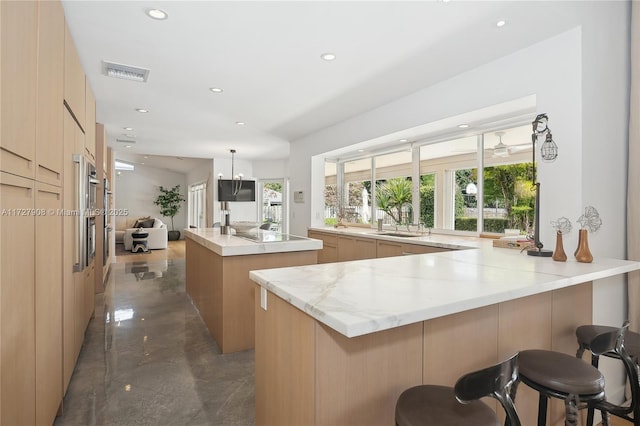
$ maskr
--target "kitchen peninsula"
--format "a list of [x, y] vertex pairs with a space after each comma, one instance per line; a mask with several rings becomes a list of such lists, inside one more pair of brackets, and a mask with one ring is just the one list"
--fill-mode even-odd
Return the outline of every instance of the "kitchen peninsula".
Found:
[[223, 354], [254, 348], [254, 295], [253, 284], [249, 277], [249, 270], [313, 264], [317, 263], [317, 250], [322, 249], [322, 241], [278, 233], [271, 231], [256, 230], [246, 234], [228, 235], [221, 235], [219, 228], [184, 229], [186, 244], [186, 290], [199, 312], [209, 331], [220, 347]]
[[[394, 424], [394, 403], [405, 388], [424, 383], [452, 385], [460, 375], [497, 362], [520, 350], [531, 348], [552, 349], [572, 354], [576, 351], [575, 326], [592, 322], [592, 281], [640, 269], [640, 262], [596, 258], [593, 263], [555, 262], [548, 258], [533, 257], [512, 249], [493, 248], [490, 240], [472, 239], [473, 247], [463, 250], [254, 271], [250, 275], [255, 282], [256, 340], [256, 424], [355, 425]], [[537, 413], [537, 394], [525, 386], [519, 386], [516, 403], [524, 424], [534, 424]], [[552, 405], [551, 425], [563, 416], [562, 405]], [[431, 243], [437, 246], [438, 236], [434, 235]]]

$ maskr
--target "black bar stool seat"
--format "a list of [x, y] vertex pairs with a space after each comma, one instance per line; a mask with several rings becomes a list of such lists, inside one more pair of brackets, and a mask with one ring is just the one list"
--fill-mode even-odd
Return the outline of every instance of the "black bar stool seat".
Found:
[[513, 426], [521, 425], [511, 398], [511, 387], [517, 380], [517, 371], [518, 353], [502, 363], [477, 371], [466, 374], [457, 380], [454, 388], [436, 385], [423, 385], [415, 386], [404, 391], [397, 400], [395, 412], [395, 421], [397, 426], [499, 426], [501, 422], [495, 412], [488, 405], [478, 400], [483, 397], [488, 396], [495, 398], [500, 402], [506, 413], [506, 425]]
[[579, 347], [576, 354], [576, 358], [581, 358], [585, 350], [589, 350], [591, 354], [591, 362], [594, 367], [598, 367], [600, 355], [621, 360], [626, 373], [631, 394], [630, 404], [615, 404], [605, 400], [589, 408], [586, 426], [593, 426], [593, 411], [596, 409], [603, 410], [603, 425], [608, 426], [608, 420], [604, 416], [611, 414], [633, 423], [634, 426], [640, 426], [640, 379], [639, 375], [640, 343], [640, 334], [628, 330], [629, 322], [625, 321], [622, 327], [616, 327], [597, 325], [584, 325], [577, 328], [576, 333]]
[[401, 426], [408, 425], [433, 425], [450, 426], [462, 425], [495, 426], [500, 424], [496, 414], [489, 406], [478, 400], [466, 404], [462, 404], [456, 400], [453, 388], [445, 386], [429, 385], [422, 385], [405, 390], [398, 400], [396, 407], [396, 424]]
[[[581, 359], [585, 350], [591, 350], [590, 345], [595, 338], [601, 335], [617, 331], [619, 327], [606, 326], [600, 325], [581, 325], [576, 330], [576, 335], [579, 347], [576, 356]], [[625, 336], [625, 347], [628, 353], [633, 357], [640, 357], [640, 333], [627, 330]], [[592, 354], [592, 365], [598, 367], [599, 356], [593, 353]], [[614, 358], [619, 358], [615, 351], [610, 351], [602, 354], [602, 355]]]
[[565, 425], [577, 425], [578, 415], [578, 406], [582, 403], [586, 403], [589, 407], [604, 399], [604, 377], [599, 370], [578, 358], [559, 352], [544, 350], [526, 350], [519, 353], [519, 380], [539, 392], [538, 426], [546, 425], [547, 405], [549, 397], [554, 397], [565, 401], [565, 410], [566, 414]]

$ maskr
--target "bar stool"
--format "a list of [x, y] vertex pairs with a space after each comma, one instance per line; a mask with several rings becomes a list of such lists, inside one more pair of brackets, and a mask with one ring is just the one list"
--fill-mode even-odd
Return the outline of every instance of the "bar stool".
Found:
[[[564, 400], [565, 404], [565, 426], [578, 426], [578, 406], [582, 403], [586, 403], [588, 407], [594, 407], [596, 403], [604, 400], [604, 377], [598, 369], [581, 360], [569, 355], [553, 351], [536, 349], [521, 351], [519, 355], [519, 373], [518, 380], [539, 392], [538, 426], [544, 426], [546, 422], [548, 398], [553, 397]], [[515, 398], [516, 384], [512, 389], [512, 394]]]
[[[579, 347], [575, 356], [581, 359], [585, 350], [590, 350], [590, 344], [593, 339], [600, 335], [618, 330], [618, 327], [597, 325], [581, 325], [576, 330], [576, 335]], [[627, 353], [629, 353], [631, 357], [640, 357], [640, 333], [634, 332], [627, 329], [625, 336], [625, 346]], [[591, 352], [591, 362], [594, 367], [598, 368], [599, 356]], [[603, 353], [604, 356], [615, 358], [620, 358], [614, 351]], [[628, 321], [627, 320], [623, 326], [628, 325]]]
[[510, 395], [512, 384], [517, 381], [518, 371], [518, 353], [507, 360], [499, 364], [480, 370], [466, 374], [459, 378], [454, 387], [431, 385], [420, 385], [405, 390], [400, 396], [397, 402], [395, 412], [395, 421], [398, 426], [422, 425], [427, 426], [458, 426], [463, 425], [486, 426], [498, 426], [500, 422], [495, 412], [479, 399], [486, 396], [493, 397], [500, 402], [506, 413], [505, 426], [521, 426], [516, 410]]
[[584, 325], [577, 328], [576, 333], [579, 345], [576, 356], [581, 358], [585, 348], [591, 351], [591, 360], [593, 367], [598, 367], [599, 356], [603, 355], [608, 357], [620, 359], [623, 363], [629, 381], [631, 392], [631, 403], [627, 405], [618, 405], [603, 401], [597, 407], [589, 408], [589, 413], [587, 419], [587, 426], [593, 426], [593, 409], [605, 410], [609, 413], [633, 423], [636, 426], [640, 426], [640, 382], [638, 370], [638, 360], [640, 356], [640, 334], [628, 330], [629, 322], [625, 321], [621, 328], [607, 326], [591, 325]]

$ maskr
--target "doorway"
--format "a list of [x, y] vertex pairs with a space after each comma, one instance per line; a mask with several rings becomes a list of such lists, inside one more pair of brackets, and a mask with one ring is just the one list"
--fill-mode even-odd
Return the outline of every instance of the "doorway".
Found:
[[[269, 224], [268, 229], [286, 234], [288, 231], [288, 179], [284, 178], [272, 178], [270, 179], [260, 179], [258, 182], [257, 201], [258, 207], [258, 221], [264, 224]], [[266, 228], [268, 225], [262, 225]]]

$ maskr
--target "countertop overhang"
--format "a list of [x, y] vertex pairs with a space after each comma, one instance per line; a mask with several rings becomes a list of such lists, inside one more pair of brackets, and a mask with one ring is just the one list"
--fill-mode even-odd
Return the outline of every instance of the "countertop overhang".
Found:
[[[322, 249], [322, 241], [314, 239], [303, 237], [288, 241], [256, 242], [229, 234], [221, 235], [219, 228], [191, 228], [183, 230], [185, 237], [190, 239], [207, 248], [220, 256], [235, 256], [302, 251], [317, 250]], [[256, 230], [256, 232], [267, 234], [271, 233], [275, 235], [275, 231]]]
[[[285, 268], [250, 271], [250, 278], [264, 288], [321, 322], [347, 337], [353, 337], [439, 317], [600, 279], [640, 269], [640, 262], [595, 257], [592, 263], [580, 263], [574, 260], [555, 262], [551, 258], [533, 257], [517, 250], [491, 247], [491, 240], [470, 239], [467, 244], [461, 244], [465, 237], [456, 237], [463, 247], [475, 249]], [[401, 240], [413, 243], [418, 242], [412, 238]], [[432, 243], [439, 237], [431, 235]]]

